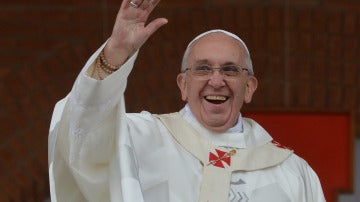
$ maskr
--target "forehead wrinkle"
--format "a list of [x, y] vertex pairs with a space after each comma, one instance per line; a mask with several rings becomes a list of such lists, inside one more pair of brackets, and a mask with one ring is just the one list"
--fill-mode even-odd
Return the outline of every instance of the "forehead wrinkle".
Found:
[[[221, 59], [216, 62], [214, 61], [210, 58], [206, 58], [209, 56], [201, 54], [205, 51], [201, 51], [197, 50], [200, 45], [197, 43], [205, 43], [200, 41], [202, 40], [200, 39], [199, 39], [193, 43], [189, 49], [189, 55], [188, 59], [192, 58], [186, 62], [190, 62], [192, 60], [194, 61], [188, 65], [197, 65], [206, 64], [212, 66], [217, 64], [220, 66], [233, 65], [237, 65], [244, 66], [242, 59], [243, 58], [242, 54], [246, 54], [246, 51], [239, 42], [233, 39], [237, 44], [236, 47], [240, 50], [238, 51], [232, 51], [231, 55], [232, 55], [237, 58], [227, 58], [221, 57], [216, 59]], [[238, 53], [241, 55], [236, 54], [234, 53]], [[221, 41], [223, 40], [218, 40]]]
[[[208, 61], [210, 60], [204, 59], [200, 59], [202, 60], [196, 60], [194, 63], [194, 65], [200, 65], [202, 64], [213, 65], [212, 62]], [[223, 66], [236, 65], [240, 65], [235, 62], [229, 61], [227, 61], [221, 64], [219, 64], [219, 66]]]

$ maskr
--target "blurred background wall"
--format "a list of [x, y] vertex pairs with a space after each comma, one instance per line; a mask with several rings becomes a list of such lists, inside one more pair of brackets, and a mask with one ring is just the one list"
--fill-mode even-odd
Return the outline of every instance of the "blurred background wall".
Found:
[[[332, 112], [352, 112], [354, 119], [354, 134], [360, 138], [360, 79], [360, 1], [353, 0], [168, 0], [163, 0], [151, 17], [162, 16], [169, 18], [169, 24], [159, 30], [143, 47], [130, 77], [127, 92], [127, 111], [138, 112], [145, 109], [153, 113], [170, 112], [180, 109], [183, 105], [175, 81], [180, 68], [180, 61], [186, 45], [194, 36], [208, 29], [219, 28], [226, 29], [239, 35], [246, 43], [251, 53], [256, 75], [259, 81], [259, 86], [252, 103], [246, 106], [244, 110], [251, 111], [262, 110]], [[119, 0], [15, 0], [9, 1], [1, 0], [0, 7], [0, 162], [0, 201], [45, 201], [49, 195], [47, 164], [47, 137], [53, 106], [70, 91], [74, 80], [87, 59], [109, 36], [120, 4]]]

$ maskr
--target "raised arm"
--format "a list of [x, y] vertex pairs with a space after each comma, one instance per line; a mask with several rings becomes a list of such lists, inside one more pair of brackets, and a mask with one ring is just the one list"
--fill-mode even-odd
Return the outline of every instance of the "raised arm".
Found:
[[[49, 133], [49, 172], [51, 196], [53, 201], [141, 201], [128, 196], [138, 196], [134, 190], [141, 190], [135, 180], [131, 179], [129, 174], [122, 171], [126, 170], [136, 172], [132, 169], [119, 169], [123, 165], [130, 168], [135, 163], [126, 159], [131, 159], [132, 152], [130, 148], [125, 117], [124, 94], [128, 75], [135, 59], [135, 53], [158, 28], [167, 23], [166, 18], [158, 18], [147, 24], [147, 19], [154, 7], [158, 4], [159, 0], [132, 0], [134, 1], [124, 0], [120, 7], [112, 33], [104, 48], [100, 48], [88, 61], [76, 81], [69, 95], [57, 104], [54, 111]], [[100, 51], [103, 51], [106, 61], [111, 64], [123, 67], [103, 81], [96, 81], [87, 75], [99, 80], [99, 75], [90, 73], [95, 68], [94, 61], [98, 61]], [[126, 197], [130, 200], [120, 200]], [[126, 188], [133, 190], [129, 193]], [[125, 149], [125, 152], [120, 149]]]
[[[104, 49], [104, 53], [105, 59], [111, 65], [119, 67], [144, 44], [151, 35], [159, 28], [163, 25], [167, 23], [167, 19], [163, 18], [158, 18], [151, 21], [152, 22], [147, 22], [149, 16], [152, 11], [159, 2], [161, 0], [124, 0], [122, 3], [116, 18], [112, 33]], [[96, 73], [95, 75], [90, 75], [96, 79]]]

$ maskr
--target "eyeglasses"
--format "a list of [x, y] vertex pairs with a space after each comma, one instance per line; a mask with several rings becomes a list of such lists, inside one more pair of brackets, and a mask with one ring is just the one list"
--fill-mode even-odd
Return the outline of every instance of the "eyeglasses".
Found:
[[218, 70], [220, 74], [226, 77], [233, 78], [238, 76], [244, 71], [250, 72], [249, 71], [247, 68], [240, 67], [236, 65], [226, 65], [221, 67], [215, 68], [208, 65], [200, 65], [193, 68], [187, 68], [182, 72], [185, 73], [186, 71], [190, 71], [192, 75], [202, 78], [208, 78], [213, 74], [215, 70]]

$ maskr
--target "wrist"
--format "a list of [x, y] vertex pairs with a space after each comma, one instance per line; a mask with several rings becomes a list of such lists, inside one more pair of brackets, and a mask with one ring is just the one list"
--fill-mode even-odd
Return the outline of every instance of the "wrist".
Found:
[[106, 61], [110, 64], [114, 66], [120, 66], [126, 62], [126, 60], [137, 50], [132, 50], [131, 48], [127, 48], [123, 45], [114, 44], [114, 43], [111, 38], [110, 38], [108, 42], [103, 50], [104, 56]]
[[103, 80], [105, 78], [109, 75], [113, 73], [118, 70], [121, 66], [122, 65], [116, 65], [116, 66], [109, 63], [105, 57], [104, 51], [103, 49], [100, 53], [100, 54], [96, 59], [95, 64], [97, 72], [97, 79]]

